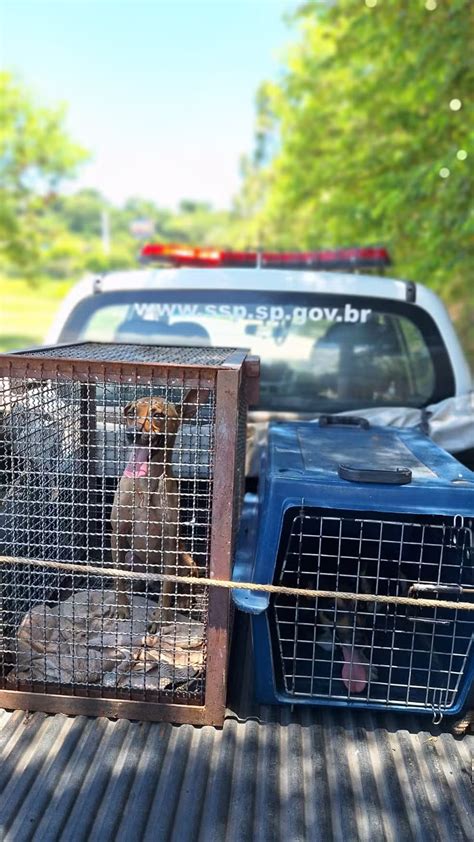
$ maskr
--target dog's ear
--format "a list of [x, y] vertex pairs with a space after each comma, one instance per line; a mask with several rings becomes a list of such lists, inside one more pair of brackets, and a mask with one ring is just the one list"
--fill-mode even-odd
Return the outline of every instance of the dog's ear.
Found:
[[181, 405], [177, 407], [178, 415], [184, 420], [189, 420], [195, 416], [199, 405], [205, 404], [209, 397], [210, 391], [206, 389], [191, 389], [185, 396]]
[[126, 418], [131, 414], [133, 409], [135, 405], [135, 402], [131, 401], [133, 402], [130, 402], [124, 407], [123, 412], [125, 418]]

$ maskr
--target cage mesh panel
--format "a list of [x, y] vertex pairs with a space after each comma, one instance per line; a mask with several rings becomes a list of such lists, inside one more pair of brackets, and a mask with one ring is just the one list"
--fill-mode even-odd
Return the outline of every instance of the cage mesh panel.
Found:
[[247, 414], [248, 406], [244, 387], [241, 386], [239, 396], [237, 435], [236, 470], [236, 488], [239, 492], [235, 495], [234, 502], [233, 522], [236, 531], [238, 528], [241, 508], [245, 491], [245, 460], [246, 448], [247, 426]]
[[[370, 603], [342, 599], [308, 598], [277, 595], [271, 601], [271, 627], [277, 683], [281, 691], [293, 697], [359, 701], [446, 711], [454, 705], [472, 645], [472, 621], [467, 611]], [[473, 595], [436, 590], [437, 585], [472, 587], [472, 534], [467, 526], [437, 517], [408, 516], [406, 521], [387, 515], [372, 519], [364, 513], [335, 513], [330, 516], [314, 509], [307, 508], [299, 512], [293, 509], [287, 514], [281, 538], [275, 584], [340, 592], [399, 596], [416, 595], [411, 586], [418, 584], [418, 597], [469, 601]]]
[[30, 357], [107, 362], [131, 362], [152, 364], [182, 364], [206, 366], [221, 366], [229, 356], [234, 353], [234, 349], [228, 348], [184, 347], [168, 347], [152, 345], [132, 344], [122, 344], [112, 345], [99, 343], [87, 342], [61, 347], [44, 348], [31, 351], [20, 352], [18, 356], [26, 355]]
[[[87, 363], [83, 362], [77, 382], [62, 371], [47, 380], [28, 376], [28, 363], [25, 359], [25, 377], [18, 377], [18, 363], [14, 367], [14, 377], [0, 378], [0, 548], [3, 554], [25, 558], [61, 560], [107, 567], [119, 564], [112, 554], [111, 511], [119, 480], [130, 461], [130, 448], [125, 435], [123, 407], [132, 402], [159, 397], [174, 405], [181, 421], [172, 452], [166, 446], [152, 451], [151, 439], [145, 444], [146, 464], [155, 461], [161, 466], [156, 475], [132, 478], [133, 504], [119, 509], [121, 518], [127, 520], [129, 535], [125, 568], [136, 572], [166, 572], [188, 576], [191, 564], [200, 576], [210, 576], [210, 543], [214, 474], [216, 410], [216, 379], [209, 373], [212, 360], [224, 361], [233, 350], [192, 349], [192, 363], [204, 362], [207, 372], [202, 386], [198, 372], [169, 367], [164, 382], [147, 382], [137, 363], [136, 377], [113, 383], [95, 373], [87, 378]], [[161, 584], [134, 580], [5, 564], [1, 570], [0, 609], [1, 686], [7, 689], [203, 705], [206, 697], [208, 588], [198, 585], [172, 584], [168, 607], [162, 605]], [[190, 362], [185, 349], [150, 349], [137, 345], [139, 360]], [[97, 353], [104, 361], [133, 360], [136, 346], [97, 346]], [[242, 478], [245, 437], [245, 406], [234, 407], [240, 416], [236, 474]], [[117, 619], [116, 595], [120, 580], [126, 592], [130, 618]], [[75, 360], [77, 347], [43, 352], [53, 358], [68, 355]], [[165, 420], [164, 443], [174, 434], [168, 414]], [[162, 470], [176, 482], [171, 489], [157, 476]], [[165, 545], [159, 535], [165, 534], [170, 538]], [[90, 344], [83, 355], [90, 360]], [[234, 512], [238, 511], [240, 501], [234, 500]]]

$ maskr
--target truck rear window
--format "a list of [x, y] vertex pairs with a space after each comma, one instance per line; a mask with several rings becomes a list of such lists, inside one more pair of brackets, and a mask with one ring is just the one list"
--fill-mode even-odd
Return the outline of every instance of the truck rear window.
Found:
[[345, 299], [341, 296], [225, 290], [140, 291], [106, 292], [84, 300], [71, 314], [59, 340], [124, 341], [162, 344], [228, 346], [246, 348], [261, 357], [261, 391], [259, 409], [305, 413], [332, 412], [379, 406], [423, 406], [450, 396], [454, 389], [453, 374], [443, 341], [430, 317], [416, 305], [379, 299]]

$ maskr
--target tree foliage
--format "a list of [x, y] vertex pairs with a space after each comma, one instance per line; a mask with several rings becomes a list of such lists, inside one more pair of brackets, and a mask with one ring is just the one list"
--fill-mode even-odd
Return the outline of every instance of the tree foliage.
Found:
[[[474, 65], [472, 61], [472, 3], [468, 0], [441, 1], [431, 12], [423, 0], [400, 4], [399, 0], [380, 0], [371, 8], [360, 0], [341, 0], [328, 6], [311, 0], [297, 13], [298, 39], [289, 54], [281, 80], [266, 84], [259, 93], [255, 159], [249, 167], [240, 199], [248, 230], [272, 247], [314, 247], [377, 243], [387, 244], [394, 258], [396, 274], [429, 284], [452, 303], [472, 300], [469, 283], [472, 261], [473, 212], [470, 207], [473, 185], [469, 157], [473, 150], [472, 91], [474, 87]], [[258, 203], [251, 193], [260, 191]]]
[[[215, 211], [205, 202], [183, 200], [177, 211], [158, 207], [151, 201], [138, 197], [130, 197], [122, 207], [116, 207], [97, 190], [83, 189], [73, 194], [65, 194], [63, 188], [65, 181], [75, 176], [81, 163], [87, 158], [87, 153], [70, 139], [64, 127], [65, 108], [47, 108], [38, 103], [35, 97], [11, 73], [3, 72], [0, 76], [0, 265], [3, 274], [22, 277], [34, 283], [43, 278], [72, 280], [85, 271], [99, 271], [136, 266], [139, 244], [132, 234], [132, 223], [138, 219], [148, 218], [153, 223], [156, 237], [165, 241], [211, 244], [223, 242], [228, 245], [230, 212]], [[109, 245], [104, 242], [103, 233], [104, 217], [110, 230]]]
[[[45, 269], [51, 277], [71, 277], [83, 270], [97, 272], [137, 266], [137, 259], [141, 243], [133, 234], [133, 224], [140, 220], [147, 220], [153, 227], [153, 238], [159, 241], [192, 244], [214, 245], [225, 241], [229, 230], [229, 212], [214, 210], [208, 203], [184, 199], [176, 211], [157, 206], [154, 202], [136, 197], [129, 198], [122, 207], [115, 206], [96, 190], [84, 189], [68, 196], [58, 195], [49, 207], [49, 221], [56, 234], [57, 245], [50, 254]], [[106, 216], [109, 235], [109, 246], [104, 248], [102, 227], [104, 215]]]
[[64, 108], [51, 109], [38, 105], [31, 94], [10, 73], [1, 72], [0, 80], [0, 257], [14, 262], [31, 275], [37, 270], [50, 246], [47, 219], [48, 204], [65, 179], [74, 175], [78, 164], [85, 158], [85, 152], [69, 139], [64, 128]]
[[[60, 187], [73, 175], [87, 154], [68, 137], [64, 127], [64, 109], [43, 108], [10, 73], [0, 74], [0, 263], [5, 271], [31, 278], [73, 279], [85, 270], [96, 271], [134, 266], [140, 243], [132, 235], [132, 222], [146, 218], [153, 222], [156, 240], [237, 248], [256, 247], [300, 249], [381, 243], [388, 246], [394, 261], [394, 275], [415, 279], [436, 289], [447, 302], [474, 360], [472, 257], [473, 232], [472, 185], [474, 65], [472, 61], [472, 0], [371, 0], [338, 0], [337, 4], [308, 0], [295, 15], [297, 35], [278, 80], [263, 82], [256, 95], [255, 150], [241, 161], [242, 186], [230, 211], [217, 211], [205, 202], [184, 199], [176, 211], [135, 196], [117, 208], [96, 190], [82, 190], [66, 196]], [[104, 213], [110, 230], [110, 248], [105, 248], [102, 236]]]

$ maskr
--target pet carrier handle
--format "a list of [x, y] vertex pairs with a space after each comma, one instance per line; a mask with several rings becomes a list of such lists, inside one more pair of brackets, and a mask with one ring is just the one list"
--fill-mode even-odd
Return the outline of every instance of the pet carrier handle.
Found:
[[369, 469], [355, 466], [339, 464], [338, 473], [340, 478], [351, 482], [372, 483], [377, 483], [397, 485], [401, 485], [410, 483], [412, 479], [412, 473], [410, 469], [401, 467], [392, 469]]
[[352, 426], [359, 427], [363, 429], [370, 429], [370, 422], [364, 417], [352, 415], [344, 416], [324, 414], [319, 417], [319, 426]]
[[419, 593], [436, 594], [440, 595], [449, 594], [453, 594], [462, 595], [464, 590], [463, 586], [456, 583], [452, 584], [442, 584], [420, 583], [413, 583], [409, 590], [409, 595], [414, 595], [415, 597]]

